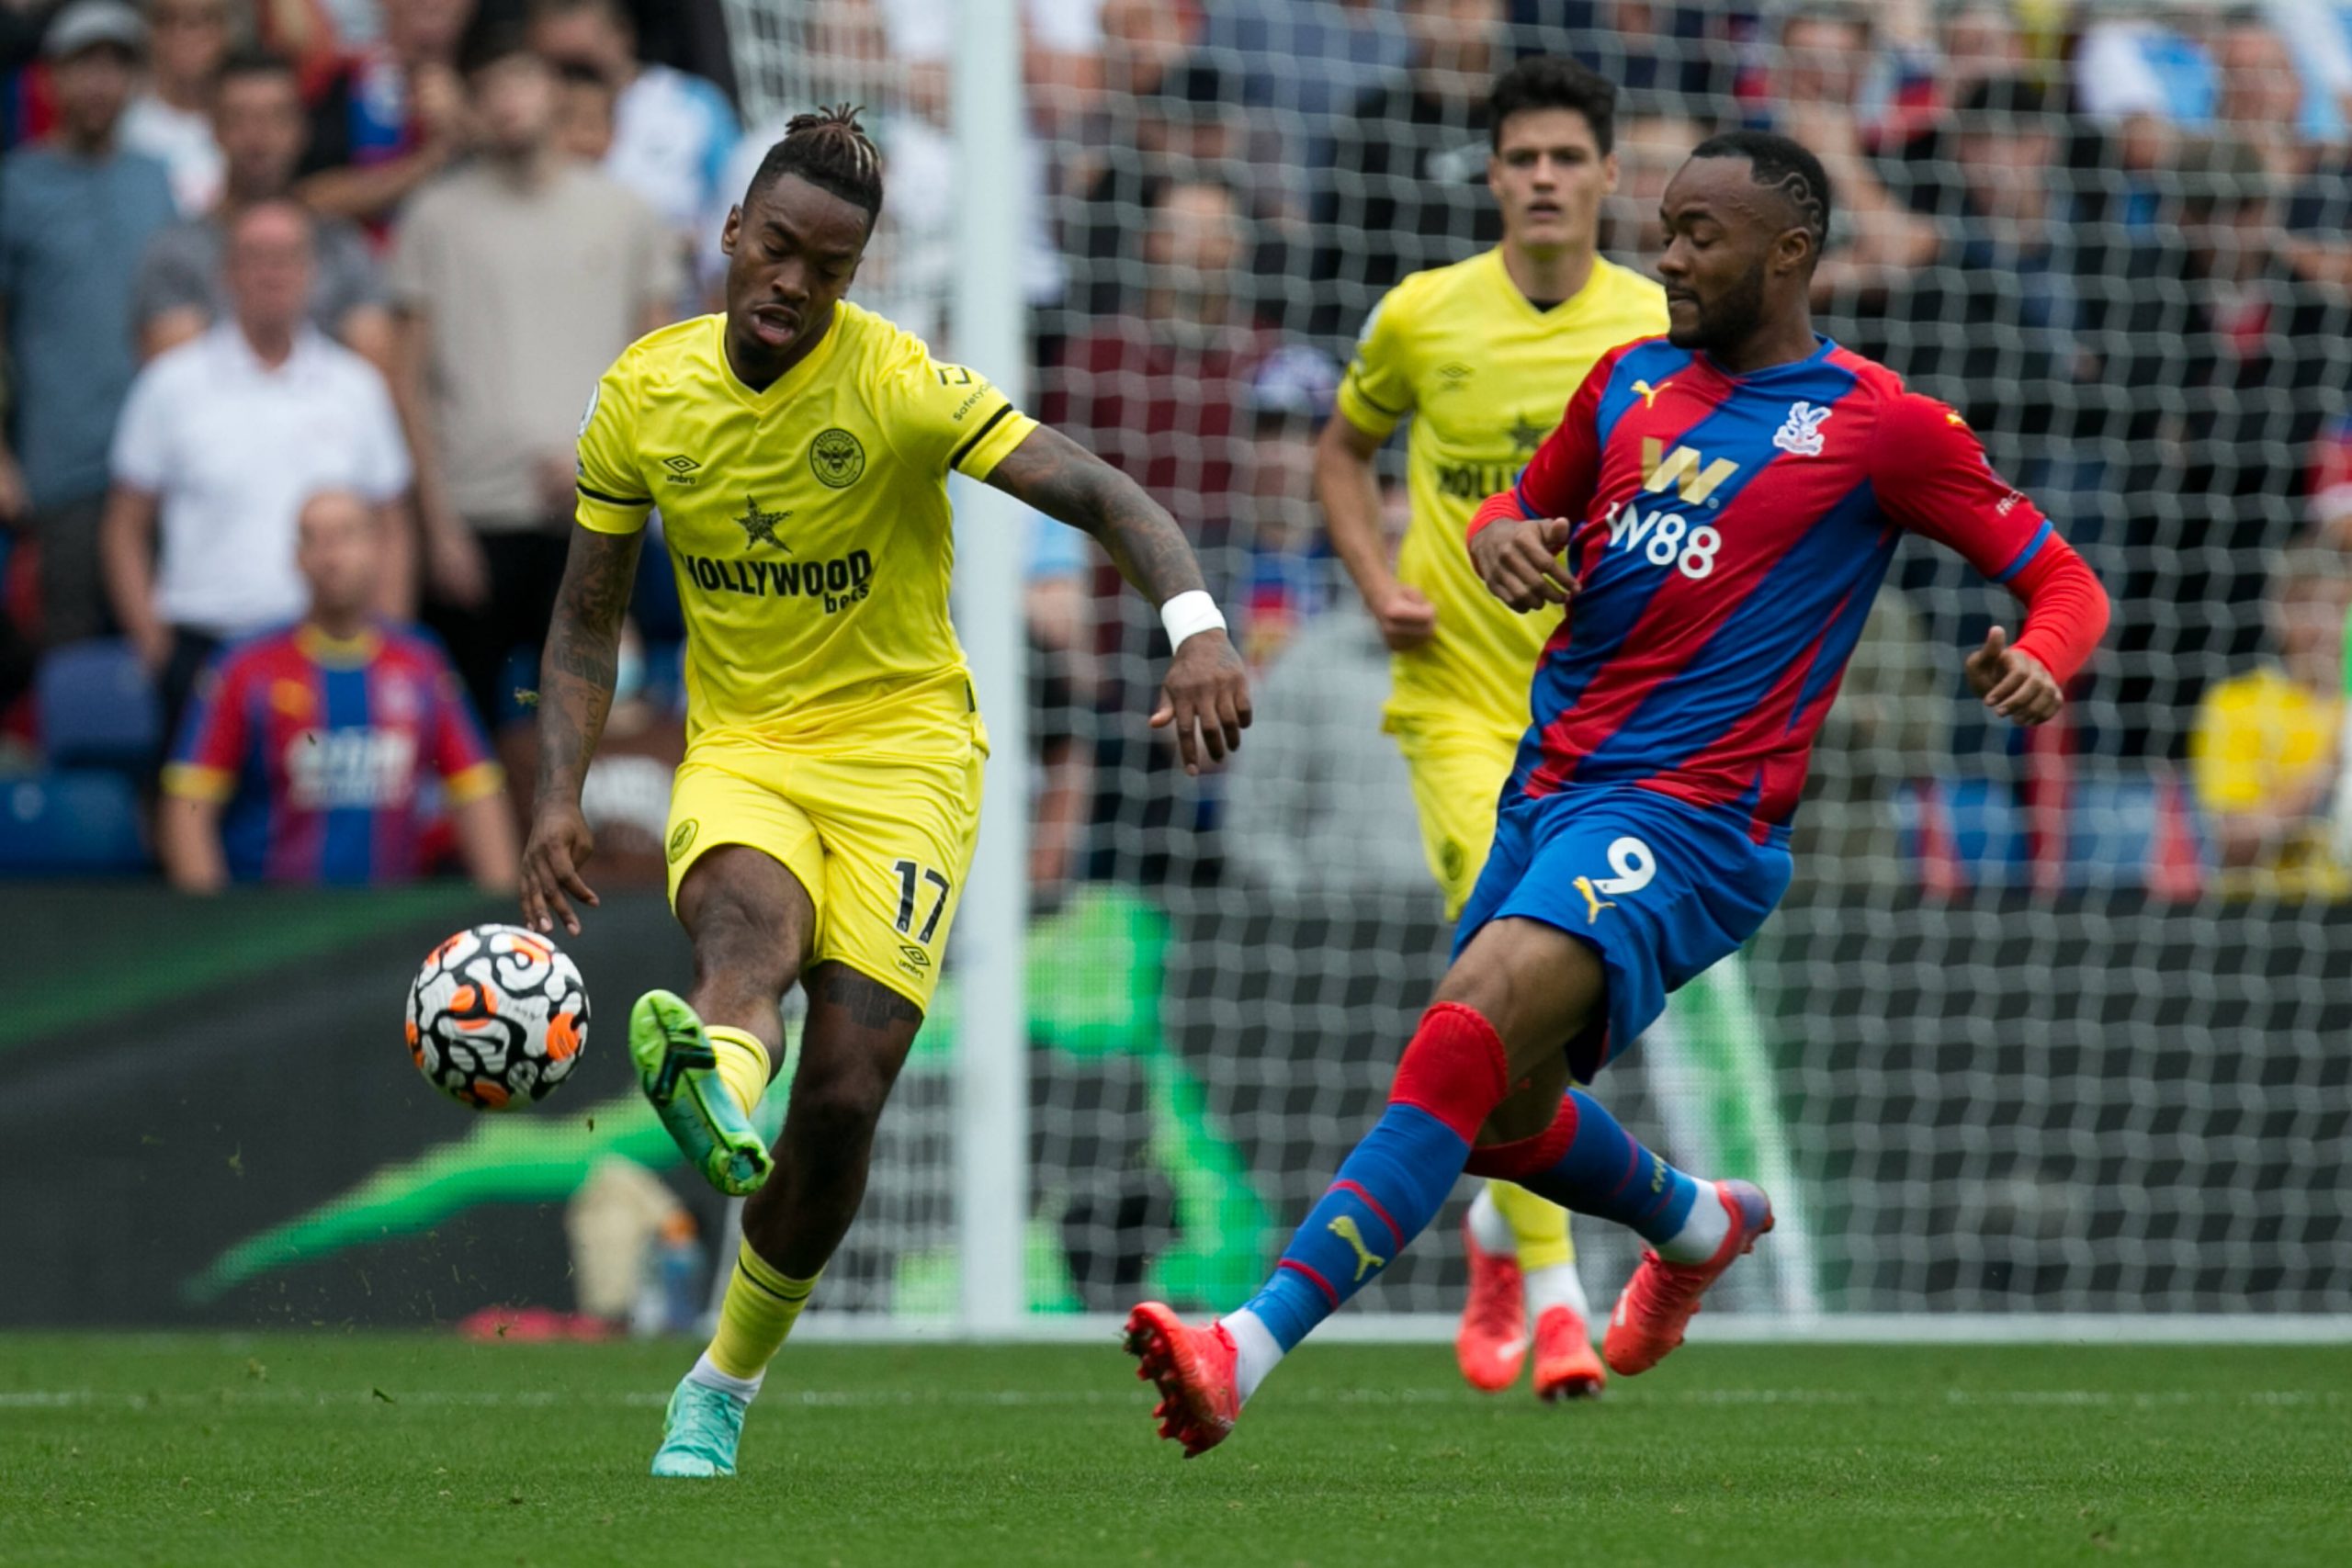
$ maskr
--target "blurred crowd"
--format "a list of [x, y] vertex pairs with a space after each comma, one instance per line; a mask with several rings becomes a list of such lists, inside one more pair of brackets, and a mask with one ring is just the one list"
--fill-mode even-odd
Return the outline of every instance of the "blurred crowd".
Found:
[[[1486, 175], [1487, 86], [1517, 54], [1571, 54], [1621, 85], [1603, 249], [1644, 267], [1666, 178], [1708, 130], [1745, 123], [1794, 133], [1829, 165], [1839, 211], [1815, 290], [1822, 328], [1955, 404], [2108, 581], [2119, 626], [2060, 727], [2019, 738], [1962, 698], [1957, 659], [2006, 604], [1936, 551], [1905, 549], [1823, 746], [1806, 829], [1822, 874], [1909, 883], [2346, 892], [2338, 809], [2345, 612], [2352, 604], [2352, 3], [2108, 5], [2052, 0], [1024, 0], [1023, 293], [1031, 308], [1030, 404], [1136, 477], [1191, 530], [1265, 686], [1268, 716], [1232, 776], [1189, 780], [1146, 723], [1160, 633], [1090, 543], [1042, 523], [1026, 541], [1033, 715], [1032, 875], [1042, 895], [1095, 878], [1419, 886], [1392, 743], [1378, 729], [1385, 653], [1329, 562], [1311, 491], [1312, 446], [1356, 330], [1390, 284], [1496, 243]], [[953, 0], [0, 0], [0, 286], [7, 419], [0, 480], [0, 870], [136, 869], [156, 853], [174, 880], [385, 880], [458, 864], [490, 886], [513, 875], [514, 789], [529, 783], [528, 694], [565, 543], [576, 413], [603, 366], [648, 327], [714, 306], [718, 220], [787, 113], [825, 97], [865, 103], [891, 191], [856, 297], [954, 353]], [[675, 590], [650, 549], [590, 811], [603, 842], [657, 882], [667, 774], [682, 746]]]

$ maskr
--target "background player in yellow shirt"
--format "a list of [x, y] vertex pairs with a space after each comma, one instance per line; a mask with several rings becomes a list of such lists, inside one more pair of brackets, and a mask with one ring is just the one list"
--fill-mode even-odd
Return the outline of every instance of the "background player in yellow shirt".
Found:
[[[1502, 213], [1503, 239], [1494, 251], [1402, 279], [1368, 319], [1317, 451], [1317, 482], [1333, 543], [1392, 649], [1392, 694], [1385, 718], [1408, 765], [1428, 862], [1454, 919], [1480, 874], [1494, 831], [1498, 799], [1528, 723], [1527, 682], [1558, 615], [1517, 615], [1482, 588], [1464, 542], [1472, 513], [1486, 495], [1509, 489], [1596, 360], [1617, 344], [1668, 330], [1660, 286], [1597, 255], [1600, 204], [1617, 179], [1612, 138], [1615, 89], [1604, 77], [1565, 59], [1524, 59], [1498, 78], [1490, 96], [1488, 186]], [[1507, 1183], [1489, 1181], [1465, 1223], [1472, 1286], [1455, 1346], [1464, 1378], [1487, 1391], [1510, 1387], [1524, 1364], [1532, 1309], [1536, 1393], [1545, 1400], [1599, 1393], [1606, 1374], [1590, 1344], [1565, 1211]], [[1408, 416], [1408, 469], [1412, 520], [1393, 569], [1381, 536], [1374, 457], [1392, 431]]]
[[2352, 565], [2337, 547], [2302, 543], [2279, 553], [2273, 560], [2264, 609], [2275, 658], [2214, 683], [2203, 694], [2188, 747], [2196, 801], [2206, 820], [2220, 867], [2219, 887], [2226, 896], [2344, 897], [2352, 892], [2352, 861], [2343, 860], [2332, 840], [2342, 833], [2346, 615], [2352, 600]]
[[[1231, 750], [1250, 716], [1246, 676], [1178, 525], [1132, 481], [1057, 433], [1035, 424], [974, 371], [933, 360], [921, 341], [844, 300], [882, 200], [879, 159], [849, 110], [795, 118], [726, 221], [726, 312], [674, 324], [634, 344], [601, 379], [580, 431], [578, 515], [541, 671], [539, 775], [523, 876], [523, 914], [536, 930], [579, 929], [572, 903], [596, 903], [582, 874], [594, 842], [580, 808], [581, 786], [612, 697], [618, 637], [648, 513], [658, 503], [687, 623], [688, 747], [673, 787], [667, 844], [672, 903], [694, 943], [695, 983], [686, 998], [655, 990], [634, 1008], [629, 1040], [644, 1089], [682, 1150], [721, 1190], [746, 1194], [744, 1237], [713, 1343], [673, 1394], [656, 1475], [731, 1474], [744, 1409], [860, 1205], [876, 1122], [928, 1007], [977, 832], [985, 736], [948, 612], [953, 542], [945, 485], [950, 468], [988, 482], [1101, 540], [1129, 581], [1160, 606], [1174, 651], [1155, 725], [1173, 727], [1187, 768]], [[781, 1052], [780, 999], [799, 980], [809, 1001], [786, 1122], [772, 1156], [751, 1124]]]

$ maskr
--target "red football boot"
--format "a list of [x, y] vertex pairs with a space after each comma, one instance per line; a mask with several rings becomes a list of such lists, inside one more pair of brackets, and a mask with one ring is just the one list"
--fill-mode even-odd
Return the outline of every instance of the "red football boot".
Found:
[[1600, 1395], [1607, 1379], [1601, 1360], [1591, 1344], [1587, 1322], [1565, 1305], [1547, 1308], [1538, 1315], [1534, 1335], [1534, 1386], [1537, 1396], [1546, 1403]]
[[1198, 1328], [1183, 1324], [1170, 1306], [1148, 1302], [1132, 1310], [1125, 1329], [1125, 1348], [1139, 1360], [1137, 1378], [1155, 1382], [1162, 1397], [1154, 1411], [1160, 1437], [1180, 1442], [1188, 1460], [1219, 1444], [1232, 1431], [1240, 1405], [1237, 1377], [1238, 1351], [1231, 1334], [1219, 1323]]
[[1480, 1247], [1465, 1216], [1463, 1235], [1470, 1275], [1469, 1291], [1456, 1337], [1457, 1362], [1464, 1377], [1473, 1387], [1491, 1393], [1510, 1388], [1520, 1376], [1528, 1347], [1522, 1271], [1514, 1258], [1488, 1253]]
[[1677, 1264], [1665, 1261], [1654, 1251], [1645, 1251], [1637, 1269], [1619, 1297], [1603, 1341], [1607, 1367], [1623, 1375], [1634, 1375], [1651, 1368], [1682, 1343], [1689, 1322], [1700, 1308], [1702, 1295], [1740, 1257], [1751, 1251], [1758, 1239], [1775, 1224], [1767, 1195], [1745, 1181], [1730, 1180], [1715, 1183], [1716, 1193], [1731, 1217], [1728, 1233], [1713, 1256], [1701, 1264]]

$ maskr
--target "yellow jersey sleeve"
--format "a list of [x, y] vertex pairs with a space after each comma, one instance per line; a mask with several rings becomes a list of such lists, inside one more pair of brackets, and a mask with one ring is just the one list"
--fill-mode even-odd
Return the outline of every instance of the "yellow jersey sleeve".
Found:
[[596, 532], [630, 535], [643, 529], [653, 502], [637, 464], [637, 401], [630, 356], [626, 355], [606, 371], [593, 391], [579, 431], [576, 452], [578, 524]]
[[933, 359], [920, 340], [902, 333], [898, 349], [876, 367], [876, 400], [888, 438], [907, 464], [937, 475], [952, 469], [981, 481], [1038, 426], [1035, 420], [1019, 411], [1001, 390], [975, 369]]
[[1366, 319], [1336, 399], [1337, 408], [1349, 423], [1370, 435], [1385, 438], [1414, 408], [1415, 398], [1404, 338], [1404, 318], [1409, 310], [1403, 283], [1387, 294]]

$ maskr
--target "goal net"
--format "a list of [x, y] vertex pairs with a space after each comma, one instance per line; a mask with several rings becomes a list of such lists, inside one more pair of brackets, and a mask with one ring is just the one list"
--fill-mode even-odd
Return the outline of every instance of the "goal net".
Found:
[[[1020, 172], [1023, 265], [1002, 297], [1030, 322], [1029, 403], [1145, 484], [1187, 527], [1261, 683], [1242, 770], [1191, 779], [1148, 722], [1167, 649], [1155, 618], [1091, 543], [1040, 521], [1023, 550], [1029, 704], [1029, 795], [989, 808], [1028, 812], [1028, 1213], [1005, 1218], [1038, 1329], [1150, 1296], [1225, 1308], [1249, 1291], [1376, 1111], [1449, 944], [1381, 707], [1385, 658], [1320, 535], [1311, 446], [1355, 332], [1391, 282], [1495, 243], [1484, 89], [1516, 53], [1572, 53], [1623, 85], [1605, 253], [1648, 270], [1662, 186], [1701, 135], [1734, 124], [1781, 126], [1824, 154], [1839, 197], [1816, 300], [1821, 329], [1953, 403], [2108, 584], [2117, 623], [2060, 723], [2026, 734], [1993, 720], [1964, 693], [1960, 660], [2015, 608], [1952, 556], [1906, 541], [1815, 754], [1794, 887], [1750, 950], [1695, 984], [1596, 1088], [1635, 1132], [1691, 1168], [1754, 1177], [1774, 1191], [1782, 1226], [1721, 1302], [1731, 1322], [1891, 1315], [1914, 1326], [2034, 1314], [2352, 1314], [2352, 990], [2332, 990], [2352, 927], [2333, 819], [2352, 492], [2345, 344], [2352, 186], [2336, 91], [2352, 80], [2352, 43], [2286, 37], [2236, 17], [2095, 7], [2061, 33], [2047, 5], [1778, 8], [1624, 0], [1374, 6], [1032, 2], [1024, 35], [1026, 137], [1001, 152]], [[728, 14], [754, 131], [820, 100], [864, 104], [887, 161], [889, 202], [853, 295], [956, 353], [955, 6], [917, 0], [733, 0]], [[884, 1124], [870, 1194], [810, 1322], [949, 1325], [957, 1307], [955, 1063], [960, 1008], [955, 964]], [[1457, 1203], [1351, 1312], [1440, 1333], [1463, 1285]], [[1589, 1222], [1577, 1227], [1587, 1290], [1605, 1302], [1634, 1261], [1624, 1235]]]

